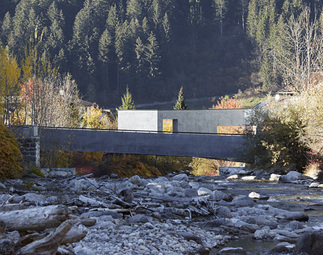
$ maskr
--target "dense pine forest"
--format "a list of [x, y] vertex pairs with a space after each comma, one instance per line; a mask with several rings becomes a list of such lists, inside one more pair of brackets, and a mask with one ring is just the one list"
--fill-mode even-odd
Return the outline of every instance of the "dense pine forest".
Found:
[[0, 45], [16, 58], [18, 63], [26, 63], [26, 52], [32, 48], [41, 60], [48, 62], [62, 74], [70, 73], [75, 81], [84, 99], [96, 102], [105, 107], [114, 107], [120, 105], [120, 98], [128, 86], [136, 103], [170, 100], [176, 97], [180, 87], [184, 88], [186, 97], [190, 98], [221, 95], [232, 93], [251, 87], [260, 87], [267, 92], [287, 87], [299, 92], [311, 84], [312, 74], [321, 69], [323, 57], [322, 51], [323, 17], [322, 11], [323, 1], [318, 0], [87, 0], [0, 0]]

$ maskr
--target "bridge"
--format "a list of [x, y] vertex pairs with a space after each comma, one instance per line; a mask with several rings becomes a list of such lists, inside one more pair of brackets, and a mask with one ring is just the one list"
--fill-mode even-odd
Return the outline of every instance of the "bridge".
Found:
[[39, 128], [40, 144], [41, 150], [83, 151], [86, 152], [100, 152], [111, 153], [134, 154], [150, 155], [171, 156], [196, 157], [237, 161], [243, 161], [239, 156], [239, 151], [242, 147], [246, 137], [239, 135], [231, 135], [204, 133], [170, 133], [142, 131], [102, 130], [77, 129], [55, 128], [47, 128]]

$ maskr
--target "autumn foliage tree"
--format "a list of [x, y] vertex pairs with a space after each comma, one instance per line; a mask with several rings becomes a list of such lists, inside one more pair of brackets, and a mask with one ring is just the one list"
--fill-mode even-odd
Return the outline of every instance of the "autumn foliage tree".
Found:
[[20, 69], [15, 58], [11, 56], [6, 49], [0, 48], [0, 115], [2, 119], [6, 124], [10, 124], [10, 114], [12, 110], [13, 106], [17, 104], [18, 96], [20, 88], [19, 87]]
[[22, 69], [21, 85], [20, 94], [21, 104], [16, 110], [14, 118], [14, 124], [24, 124], [55, 127], [62, 126], [67, 127], [76, 125], [79, 117], [77, 111], [77, 109], [80, 103], [77, 86], [69, 74], [63, 75], [59, 75], [57, 68], [52, 67], [51, 63], [43, 56], [38, 56], [38, 43], [33, 43], [26, 48], [25, 55], [21, 63]]
[[86, 128], [99, 129], [106, 129], [110, 126], [108, 124], [109, 122], [105, 115], [99, 107], [100, 106], [91, 106], [89, 112], [85, 112], [82, 116], [82, 127]]
[[226, 97], [221, 97], [217, 102], [217, 104], [212, 106], [212, 109], [239, 109], [243, 108], [242, 104], [241, 103], [238, 99], [233, 98], [229, 98], [229, 96], [224, 96]]

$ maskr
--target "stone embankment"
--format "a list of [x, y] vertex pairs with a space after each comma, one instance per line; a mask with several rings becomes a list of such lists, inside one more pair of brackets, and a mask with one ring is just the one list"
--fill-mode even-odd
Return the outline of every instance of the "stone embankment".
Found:
[[[100, 178], [85, 176], [58, 178], [27, 178], [19, 180], [6, 180], [0, 183], [0, 254], [45, 254], [70, 254], [90, 255], [95, 254], [265, 254], [320, 254], [323, 246], [323, 188], [321, 184], [310, 178], [295, 172], [280, 176], [259, 171], [253, 174], [241, 168], [223, 169], [218, 177], [194, 176], [184, 173], [146, 179], [138, 176], [123, 179], [105, 176]], [[13, 222], [10, 216], [18, 217]], [[39, 253], [47, 249], [47, 253]]]

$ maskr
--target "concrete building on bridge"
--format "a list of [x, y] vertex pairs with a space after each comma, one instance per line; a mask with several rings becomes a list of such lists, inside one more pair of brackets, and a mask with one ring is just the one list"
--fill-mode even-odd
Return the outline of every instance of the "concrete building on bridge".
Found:
[[221, 109], [217, 110], [211, 109], [213, 110], [118, 110], [118, 129], [128, 131], [145, 131], [158, 132], [183, 133], [187, 132], [192, 133], [225, 133], [230, 134], [237, 133], [241, 133], [244, 128], [248, 125], [248, 120], [251, 113], [252, 109]]

